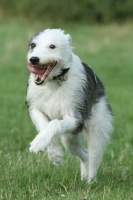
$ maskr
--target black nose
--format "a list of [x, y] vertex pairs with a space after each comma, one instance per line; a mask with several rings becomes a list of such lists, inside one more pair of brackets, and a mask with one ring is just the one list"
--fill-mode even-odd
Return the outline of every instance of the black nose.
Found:
[[31, 57], [30, 60], [31, 64], [36, 65], [34, 64], [39, 64], [39, 58], [37, 57]]

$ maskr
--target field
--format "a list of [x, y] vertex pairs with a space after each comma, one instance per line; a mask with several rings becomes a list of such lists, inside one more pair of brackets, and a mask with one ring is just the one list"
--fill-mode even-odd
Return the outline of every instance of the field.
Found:
[[1, 105], [0, 114], [0, 200], [64, 200], [81, 200], [85, 196], [90, 200], [129, 200], [133, 199], [133, 44], [133, 26], [131, 23], [123, 25], [111, 24], [113, 25], [76, 25], [72, 24], [66, 25], [62, 24], [61, 27], [71, 34], [73, 40], [74, 52], [78, 54], [83, 61], [91, 65], [96, 73], [102, 80], [106, 87], [108, 99], [112, 106], [115, 118], [114, 125], [114, 130], [110, 144], [107, 149], [98, 173], [98, 183], [92, 185], [88, 185], [80, 180], [79, 161], [69, 154], [65, 153], [64, 165], [60, 168], [55, 167], [48, 159], [46, 153], [40, 153], [37, 155], [31, 154], [28, 150], [29, 144], [36, 135], [36, 131], [29, 117], [25, 104], [25, 98], [26, 86], [29, 74], [26, 65], [26, 55], [28, 48], [28, 41], [33, 34], [48, 27], [53, 27], [51, 23], [40, 24], [36, 23], [27, 23], [22, 20], [18, 21], [0, 21], [0, 42], [1, 46], [0, 51], [0, 105]]

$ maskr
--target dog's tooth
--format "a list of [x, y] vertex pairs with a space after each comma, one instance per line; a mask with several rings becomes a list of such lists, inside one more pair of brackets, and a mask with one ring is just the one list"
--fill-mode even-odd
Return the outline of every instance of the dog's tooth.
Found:
[[51, 64], [53, 65], [51, 66], [55, 66], [55, 64], [53, 60]]
[[38, 77], [38, 75], [35, 75], [35, 81], [37, 81]]
[[56, 60], [54, 62], [53, 60], [54, 67], [57, 63], [57, 61]]

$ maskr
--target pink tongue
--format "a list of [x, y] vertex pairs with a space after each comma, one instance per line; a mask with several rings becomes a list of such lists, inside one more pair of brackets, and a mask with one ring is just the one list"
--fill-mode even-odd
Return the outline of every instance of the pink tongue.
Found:
[[[53, 65], [53, 63], [49, 66], [47, 64], [45, 68], [44, 68], [37, 66], [33, 66], [29, 63], [28, 62], [27, 66], [30, 72], [34, 74], [35, 74], [35, 81], [37, 85], [38, 83], [38, 85], [43, 83], [46, 78], [50, 73], [54, 67], [55, 66], [55, 62]], [[49, 69], [47, 68], [49, 67]]]
[[38, 67], [37, 65], [37, 67], [33, 67], [29, 62], [27, 65], [28, 70], [32, 73], [36, 75], [41, 75], [41, 76], [46, 72], [47, 68]]

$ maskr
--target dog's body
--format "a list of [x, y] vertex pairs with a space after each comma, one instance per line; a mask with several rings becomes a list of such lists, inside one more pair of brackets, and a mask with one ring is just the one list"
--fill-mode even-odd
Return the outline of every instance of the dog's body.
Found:
[[[33, 122], [34, 123], [39, 134], [36, 137], [30, 144], [30, 151], [36, 153], [47, 150], [49, 158], [54, 164], [58, 166], [62, 164], [63, 154], [62, 148], [58, 139], [60, 138], [65, 148], [74, 155], [79, 157], [81, 162], [81, 178], [90, 182], [95, 179], [97, 171], [102, 159], [105, 148], [109, 140], [109, 134], [112, 129], [112, 121], [113, 119], [110, 107], [106, 99], [103, 84], [90, 67], [85, 64], [72, 52], [72, 48], [70, 44], [71, 40], [70, 36], [64, 34], [64, 32], [58, 29], [48, 29], [35, 35], [30, 42], [30, 49], [28, 53], [28, 69], [32, 72], [30, 76], [27, 91], [26, 103], [29, 109], [29, 113]], [[80, 133], [85, 133], [88, 145], [88, 151], [83, 147], [80, 141]]]

